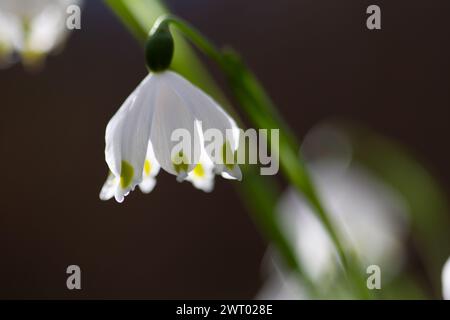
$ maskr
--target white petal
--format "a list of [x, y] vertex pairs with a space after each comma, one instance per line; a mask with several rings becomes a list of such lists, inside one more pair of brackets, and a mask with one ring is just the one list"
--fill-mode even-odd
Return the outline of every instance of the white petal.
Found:
[[234, 163], [235, 159], [235, 154], [228, 142], [226, 142], [219, 150], [219, 162], [215, 162], [215, 171], [217, 174], [221, 174], [222, 177], [226, 179], [242, 181], [242, 173], [238, 165]]
[[110, 170], [120, 181], [115, 195], [117, 201], [123, 200], [123, 196], [127, 194], [131, 190], [142, 181], [142, 176], [148, 145], [151, 128], [154, 101], [157, 84], [152, 75], [153, 74], [149, 74], [128, 98], [113, 117], [106, 128], [105, 141], [106, 139], [105, 158]]
[[147, 194], [151, 192], [154, 188], [156, 184], [156, 180], [155, 178], [150, 176], [145, 176], [142, 181], [139, 185], [139, 187], [142, 192]]
[[361, 259], [380, 266], [384, 271], [385, 279], [394, 274], [400, 269], [404, 260], [404, 247], [403, 243], [408, 224], [408, 212], [407, 205], [401, 195], [395, 190], [363, 167], [354, 162], [347, 170], [343, 169], [341, 159], [334, 163], [332, 159], [327, 158], [309, 165], [311, 173], [323, 202], [337, 225], [338, 230], [341, 231], [344, 244], [352, 248]]
[[118, 183], [118, 179], [111, 173], [109, 173], [107, 179], [104, 184], [100, 192], [99, 198], [105, 201], [110, 199], [114, 196]]
[[144, 164], [144, 175], [149, 175], [153, 177], [154, 177], [159, 173], [160, 169], [160, 165], [157, 160], [154, 153], [153, 147], [151, 143], [151, 141], [149, 141], [147, 151], [146, 160], [148, 160], [149, 170]]
[[0, 9], [12, 13], [25, 20], [30, 20], [34, 17], [38, 15], [43, 11], [50, 6], [61, 5], [68, 1], [66, 1], [56, 0], [38, 0], [26, 1], [20, 0], [22, 1], [12, 0], [2, 0], [0, 3]]
[[150, 193], [154, 188], [156, 184], [156, 176], [159, 172], [160, 166], [156, 159], [154, 155], [153, 148], [150, 141], [147, 150], [147, 154], [146, 159], [144, 163], [143, 174], [143, 179], [139, 186], [140, 190], [144, 193]]
[[[200, 139], [194, 116], [182, 98], [172, 89], [172, 84], [167, 77], [167, 72], [153, 75], [157, 79], [158, 87], [155, 103], [155, 108], [150, 139], [154, 149], [156, 159], [164, 170], [170, 173], [178, 176], [179, 180], [184, 179], [187, 175], [196, 165], [200, 156], [200, 147], [199, 143]], [[184, 141], [190, 142], [190, 147], [188, 146], [184, 149], [178, 160], [183, 160], [184, 165], [180, 164], [177, 165], [173, 162], [177, 160], [173, 151], [176, 146], [181, 146], [180, 141], [172, 141], [172, 135], [176, 130], [180, 130], [189, 135]]]
[[195, 187], [206, 192], [212, 192], [214, 185], [214, 165], [210, 159], [203, 150], [199, 162], [195, 168], [191, 172], [190, 171], [186, 180], [191, 182]]
[[27, 40], [25, 44], [24, 50], [35, 54], [39, 53], [44, 54], [52, 50], [61, 42], [68, 30], [66, 27], [65, 23], [67, 15], [64, 9], [56, 5], [49, 6], [31, 20], [30, 25], [29, 33], [27, 36]]
[[[211, 97], [190, 83], [190, 82], [174, 72], [166, 72], [168, 81], [170, 81], [176, 92], [187, 105], [195, 116], [195, 119], [201, 121], [203, 131], [214, 129], [221, 131], [224, 142], [228, 142], [229, 145], [233, 153], [238, 149], [239, 143], [239, 131], [235, 122]], [[239, 168], [235, 169], [236, 165], [231, 165], [230, 167], [218, 165], [216, 169], [219, 173], [225, 171], [227, 176], [240, 180], [241, 176]], [[223, 159], [213, 159], [220, 155], [216, 155], [209, 154], [215, 164], [220, 164], [224, 162]]]
[[239, 166], [237, 165], [235, 165], [231, 168], [227, 168], [226, 166], [222, 166], [220, 170], [220, 173], [223, 178], [231, 180], [236, 180], [241, 181], [242, 179], [242, 173]]
[[[16, 51], [20, 52], [25, 63], [33, 63], [40, 60], [45, 54], [59, 46], [65, 39], [68, 34], [68, 30], [66, 26], [66, 19], [68, 16], [66, 10], [69, 5], [81, 5], [81, 1], [77, 0], [44, 0], [22, 1], [2, 0], [0, 3], [0, 11], [8, 16], [14, 17], [17, 21], [13, 36], [14, 37], [13, 46]], [[3, 26], [0, 26], [1, 30], [8, 31], [11, 35], [11, 31]], [[0, 20], [6, 21], [3, 17], [0, 17]], [[2, 42], [0, 38], [0, 47]]]
[[322, 224], [303, 198], [299, 197], [296, 191], [290, 189], [284, 193], [278, 205], [278, 210], [281, 214], [282, 220], [282, 224], [287, 235], [296, 247], [297, 255], [309, 277], [316, 281], [332, 275], [335, 271], [337, 256], [331, 240]]
[[[237, 127], [235, 122], [211, 97], [185, 79], [181, 76], [173, 72], [167, 71], [167, 78], [171, 83], [177, 93], [187, 104], [192, 111], [196, 119], [202, 122], [203, 129], [206, 130], [211, 128], [220, 130], [225, 135], [227, 129], [232, 129]], [[233, 137], [230, 142], [232, 148], [236, 151], [236, 145], [238, 142]]]
[[445, 264], [442, 273], [442, 280], [443, 296], [444, 300], [450, 300], [450, 257]]

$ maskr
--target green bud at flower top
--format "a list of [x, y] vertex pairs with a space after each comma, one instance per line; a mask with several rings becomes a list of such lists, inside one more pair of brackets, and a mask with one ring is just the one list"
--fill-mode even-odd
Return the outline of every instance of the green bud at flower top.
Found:
[[147, 65], [150, 70], [154, 72], [160, 72], [168, 69], [171, 63], [174, 51], [174, 42], [173, 38], [171, 34], [167, 23], [162, 23], [152, 30], [146, 44], [145, 51], [145, 57]]

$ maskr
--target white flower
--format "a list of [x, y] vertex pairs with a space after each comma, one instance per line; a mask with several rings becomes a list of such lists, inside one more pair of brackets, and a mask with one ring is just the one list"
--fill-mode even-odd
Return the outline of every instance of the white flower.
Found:
[[[121, 203], [125, 196], [141, 182], [147, 150], [154, 150], [154, 163], [158, 163], [165, 171], [177, 176], [178, 182], [187, 179], [199, 188], [209, 192], [212, 188], [214, 173], [219, 173], [223, 176], [241, 179], [241, 173], [239, 167], [235, 164], [223, 164], [215, 160], [216, 158], [206, 146], [203, 131], [210, 129], [217, 129], [227, 139], [222, 146], [236, 152], [238, 145], [237, 126], [231, 117], [227, 115], [215, 101], [178, 74], [169, 71], [151, 73], [144, 79], [127, 99], [110, 121], [106, 129], [105, 139], [106, 141], [105, 158], [112, 175], [105, 184], [115, 186], [114, 195], [116, 200]], [[173, 131], [183, 129], [190, 134], [193, 140], [199, 142], [192, 145], [190, 152], [173, 153], [179, 143], [172, 139]], [[113, 193], [105, 186], [108, 196]], [[227, 131], [232, 131], [233, 135], [226, 135]], [[102, 199], [109, 198], [101, 195]], [[115, 181], [114, 185], [108, 181]]]
[[[379, 265], [387, 276], [397, 270], [402, 260], [403, 255], [402, 240], [405, 230], [406, 207], [401, 197], [397, 193], [361, 167], [354, 164], [350, 168], [344, 169], [330, 161], [310, 165], [311, 173], [321, 199], [331, 216], [331, 220], [341, 237], [347, 250], [356, 254], [362, 261], [366, 267], [372, 264]], [[308, 274], [315, 280], [319, 280], [327, 276], [332, 276], [338, 264], [337, 255], [330, 239], [324, 227], [305, 199], [301, 197], [293, 190], [289, 190], [281, 199], [279, 209], [285, 216], [284, 224], [286, 228], [293, 237], [300, 260]]]
[[60, 46], [64, 41], [68, 34], [68, 30], [66, 26], [66, 20], [68, 16], [67, 11], [68, 6], [74, 4], [80, 4], [82, 0], [2, 0], [0, 3], [0, 60], [7, 63], [11, 62], [14, 52], [18, 52], [21, 56], [25, 64], [32, 64], [38, 62], [47, 54]]
[[[387, 279], [397, 272], [403, 260], [403, 251], [402, 242], [405, 231], [405, 206], [400, 196], [387, 186], [363, 169], [355, 165], [345, 169], [328, 161], [310, 165], [312, 176], [323, 203], [331, 215], [331, 219], [341, 238], [347, 251], [355, 254], [362, 261], [361, 270], [365, 270], [370, 265], [378, 265], [383, 271], [383, 279]], [[332, 283], [340, 265], [335, 248], [324, 227], [305, 199], [299, 196], [296, 191], [290, 189], [282, 197], [279, 204], [279, 210], [282, 220], [282, 225], [296, 252], [299, 261], [307, 275], [316, 283], [325, 288]], [[273, 292], [276, 297], [287, 293]], [[283, 285], [281, 289], [287, 287]]]
[[444, 300], [450, 300], [450, 257], [445, 264], [443, 268], [442, 275], [442, 284], [443, 296]]
[[[322, 131], [315, 134], [311, 145], [315, 147], [313, 151], [320, 151], [321, 156], [309, 162], [308, 167], [320, 198], [330, 216], [331, 221], [343, 242], [346, 252], [356, 256], [360, 260], [362, 273], [370, 265], [379, 265], [383, 273], [383, 281], [388, 281], [402, 266], [404, 250], [403, 245], [407, 224], [407, 207], [403, 199], [398, 193], [361, 166], [351, 161], [351, 148], [345, 141], [343, 135]], [[294, 247], [302, 268], [312, 281], [323, 288], [333, 285], [340, 263], [334, 246], [325, 228], [307, 201], [294, 190], [289, 189], [281, 198], [278, 208], [281, 219], [281, 224]], [[274, 296], [284, 296], [288, 293], [273, 292]], [[302, 147], [311, 143], [309, 136]], [[328, 142], [332, 150], [324, 150]], [[335, 296], [344, 294], [334, 290]], [[280, 291], [287, 287], [279, 285]], [[284, 275], [283, 279], [289, 279], [289, 275]], [[280, 277], [271, 276], [272, 281]], [[307, 159], [312, 155], [307, 152]], [[277, 270], [283, 270], [278, 265]], [[271, 262], [277, 264], [276, 259]]]

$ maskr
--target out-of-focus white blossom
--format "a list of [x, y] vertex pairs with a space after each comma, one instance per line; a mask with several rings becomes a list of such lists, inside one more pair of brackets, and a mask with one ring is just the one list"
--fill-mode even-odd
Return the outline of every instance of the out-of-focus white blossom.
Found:
[[[223, 159], [228, 152], [232, 153], [236, 152], [239, 142], [239, 131], [234, 120], [210, 97], [181, 76], [172, 71], [149, 73], [145, 78], [131, 94], [108, 123], [105, 135], [106, 146], [105, 151], [105, 158], [111, 173], [104, 185], [100, 194], [101, 200], [106, 200], [114, 196], [118, 202], [122, 202], [125, 196], [138, 185], [142, 191], [143, 175], [145, 171], [145, 163], [156, 164], [169, 173], [177, 176], [178, 181], [188, 180], [196, 187], [207, 192], [212, 191], [215, 173], [220, 174], [225, 178], [241, 180], [242, 176], [239, 166], [235, 163], [229, 163], [217, 160]], [[214, 129], [226, 137], [221, 148], [222, 157], [213, 156], [212, 152], [205, 145], [204, 130]], [[173, 153], [174, 147], [179, 143], [172, 139], [172, 134], [179, 129], [185, 130], [193, 138], [192, 149], [185, 153], [181, 152]], [[152, 150], [152, 158], [148, 157], [147, 150]], [[227, 135], [226, 131], [231, 131], [232, 135]], [[194, 141], [199, 141], [198, 146]]]
[[69, 32], [66, 23], [68, 17], [67, 8], [71, 5], [80, 5], [82, 0], [2, 0], [0, 3], [0, 65], [8, 65], [16, 61], [16, 53], [20, 56], [25, 65], [33, 65], [40, 62], [49, 53], [61, 46]]
[[[351, 160], [351, 148], [345, 137], [337, 132], [320, 130], [315, 130], [306, 139], [303, 147], [311, 174], [321, 200], [330, 215], [331, 220], [341, 239], [347, 252], [356, 256], [361, 263], [361, 274], [370, 265], [378, 265], [381, 269], [384, 281], [396, 273], [402, 265], [404, 252], [403, 243], [407, 227], [407, 207], [401, 196], [393, 189], [379, 179], [362, 166]], [[281, 198], [278, 206], [282, 225], [286, 233], [293, 244], [300, 263], [304, 271], [319, 287], [326, 287], [333, 282], [340, 267], [340, 263], [335, 249], [324, 227], [306, 200], [293, 189], [288, 189]], [[292, 292], [297, 292], [289, 287], [297, 285], [297, 281], [289, 285], [284, 282], [293, 280], [287, 275], [282, 276], [276, 275], [270, 278], [270, 286], [275, 289], [274, 280], [284, 279], [278, 288]], [[273, 297], [281, 296], [286, 297], [285, 293], [274, 291]], [[267, 287], [263, 287], [264, 294], [269, 299]], [[291, 295], [292, 299], [302, 298], [298, 295]]]

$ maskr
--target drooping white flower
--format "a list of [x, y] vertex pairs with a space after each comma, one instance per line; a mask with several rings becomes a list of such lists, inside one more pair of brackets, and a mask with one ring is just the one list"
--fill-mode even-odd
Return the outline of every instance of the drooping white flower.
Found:
[[450, 257], [445, 264], [443, 268], [442, 275], [442, 283], [443, 299], [446, 300], [450, 300]]
[[[361, 263], [362, 273], [370, 265], [378, 265], [383, 272], [383, 281], [394, 275], [402, 265], [404, 250], [403, 245], [407, 224], [407, 207], [403, 199], [397, 192], [377, 178], [366, 169], [351, 160], [351, 149], [345, 142], [342, 135], [321, 131], [306, 139], [302, 147], [308, 144], [314, 145], [314, 151], [320, 151], [321, 156], [309, 161], [308, 166], [319, 196], [330, 215], [331, 222], [337, 231], [347, 252], [357, 257]], [[320, 287], [326, 288], [328, 285], [332, 285], [340, 265], [335, 248], [325, 228], [307, 201], [294, 190], [290, 189], [281, 197], [278, 208], [281, 218], [281, 224], [294, 247], [299, 261], [305, 273]], [[271, 288], [275, 288], [273, 282], [277, 279], [289, 279], [289, 274], [282, 276], [271, 275]], [[285, 296], [289, 293], [273, 291], [273, 296]], [[326, 143], [331, 143], [332, 150], [326, 150]], [[279, 284], [279, 290], [286, 290], [286, 285]], [[267, 297], [268, 288], [264, 287], [265, 296]], [[306, 159], [310, 158], [311, 153], [307, 153]], [[278, 263], [275, 258], [272, 263]], [[280, 266], [276, 270], [283, 270]], [[292, 296], [293, 300], [299, 296]]]
[[[238, 149], [238, 137], [234, 133], [238, 132], [236, 124], [213, 99], [179, 75], [171, 71], [164, 71], [149, 74], [126, 100], [110, 121], [106, 129], [105, 139], [106, 141], [105, 158], [110, 170], [112, 177], [116, 181], [114, 195], [118, 202], [123, 201], [124, 196], [142, 182], [142, 175], [147, 149], [152, 149], [157, 163], [167, 172], [177, 176], [178, 182], [187, 179], [199, 188], [209, 192], [212, 188], [213, 178], [213, 172], [219, 173], [223, 176], [241, 179], [241, 173], [239, 167], [233, 163], [224, 164], [206, 148], [203, 134], [205, 130], [212, 129], [218, 130], [224, 138], [223, 149], [229, 148], [232, 153]], [[193, 142], [189, 151], [173, 153], [179, 143], [171, 137], [175, 131], [181, 129], [189, 133]], [[234, 134], [226, 134], [230, 131]]]
[[66, 26], [66, 19], [68, 18], [67, 9], [69, 5], [80, 5], [82, 0], [2, 0], [0, 3], [0, 62], [7, 63], [11, 62], [12, 57], [15, 52], [19, 53], [22, 59], [25, 64], [33, 64], [40, 61], [46, 55], [60, 46], [64, 41], [68, 34], [68, 30]]

